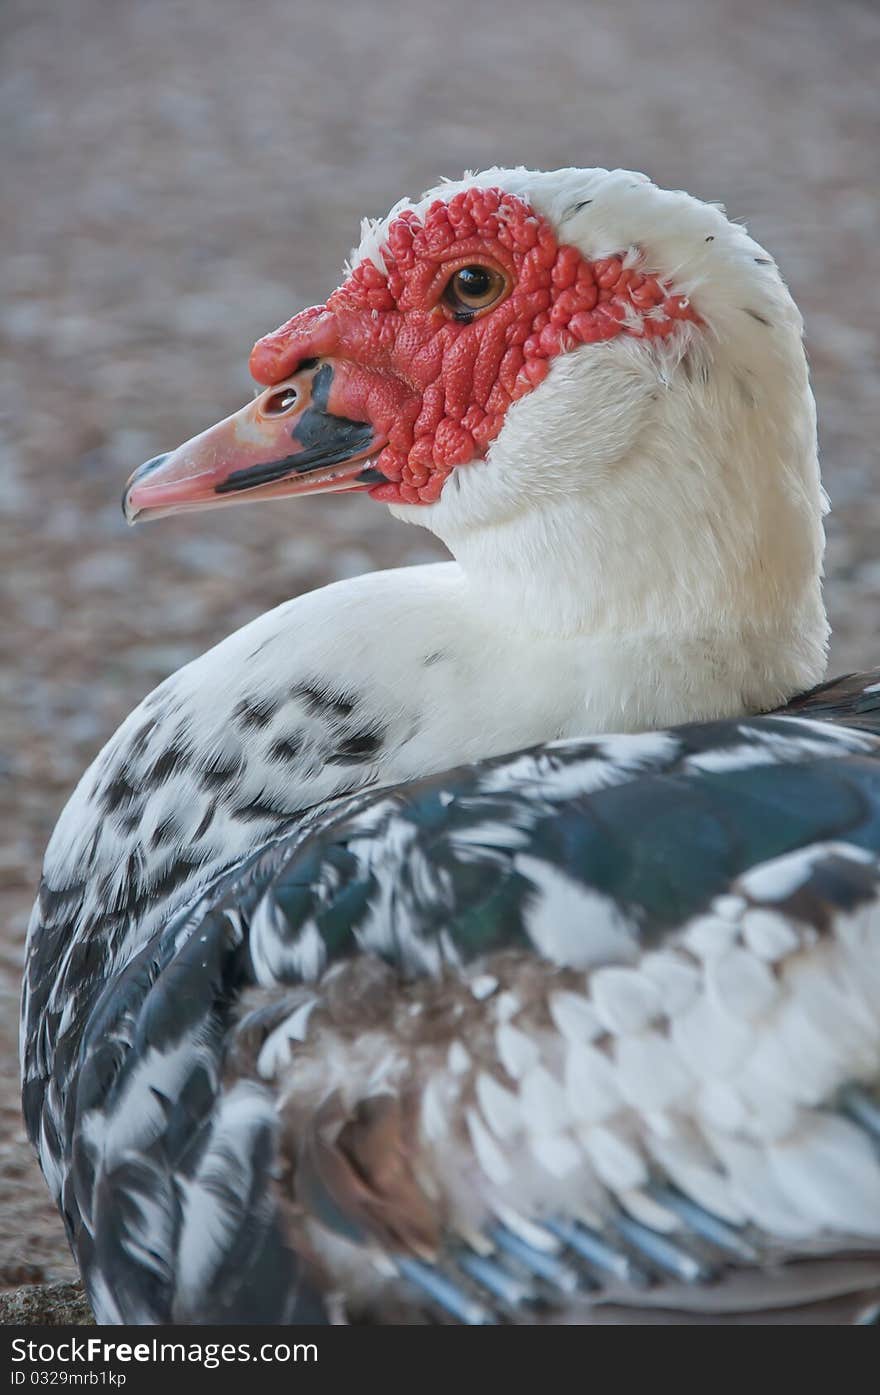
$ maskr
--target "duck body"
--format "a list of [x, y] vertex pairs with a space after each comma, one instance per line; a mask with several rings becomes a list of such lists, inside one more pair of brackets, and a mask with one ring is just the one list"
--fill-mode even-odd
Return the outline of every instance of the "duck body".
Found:
[[[705, 716], [723, 717], [740, 708], [740, 693], [717, 658], [694, 692], [694, 662], [700, 641], [688, 647], [677, 635], [622, 640], [603, 635], [547, 636], [500, 626], [482, 611], [457, 563], [438, 564], [354, 578], [298, 598], [258, 618], [163, 683], [135, 709], [84, 776], [55, 829], [46, 857], [60, 885], [83, 877], [89, 923], [102, 922], [119, 906], [127, 954], [167, 911], [167, 897], [156, 890], [174, 867], [172, 894], [185, 894], [252, 851], [280, 820], [296, 818], [315, 805], [354, 790], [397, 783], [551, 739], [644, 728], [649, 710], [668, 724], [688, 718], [695, 704]], [[135, 865], [118, 856], [137, 834]]]
[[[560, 1321], [708, 1320], [840, 1321], [868, 1311], [880, 1280], [877, 1235], [876, 1083], [880, 792], [880, 674], [871, 673], [831, 703], [821, 692], [790, 714], [546, 745], [398, 786], [336, 799], [275, 826], [271, 839], [157, 923], [154, 932], [91, 978], [76, 968], [90, 941], [74, 941], [68, 981], [34, 955], [30, 1007], [41, 1074], [24, 1101], [99, 1316], [105, 1322], [325, 1321], [327, 1289], [343, 1291], [353, 1317], [419, 1320], [444, 1308], [462, 1321], [523, 1320], [535, 1304]], [[67, 929], [65, 901], [43, 888], [43, 944], [54, 954], [52, 914]]]
[[260, 342], [251, 361], [266, 388], [253, 406], [134, 475], [128, 514], [320, 489], [360, 488], [445, 540], [456, 561], [351, 579], [279, 606], [168, 679], [133, 712], [81, 780], [53, 833], [29, 932], [22, 1024], [24, 1114], [100, 1322], [311, 1322], [330, 1318], [633, 1321], [763, 1313], [842, 1322], [869, 1311], [880, 1284], [876, 1085], [880, 1070], [878, 908], [880, 676], [862, 674], [761, 717], [821, 677], [827, 631], [819, 586], [823, 504], [798, 314], [764, 253], [718, 211], [619, 171], [489, 172], [366, 228], [356, 266], [338, 293]]

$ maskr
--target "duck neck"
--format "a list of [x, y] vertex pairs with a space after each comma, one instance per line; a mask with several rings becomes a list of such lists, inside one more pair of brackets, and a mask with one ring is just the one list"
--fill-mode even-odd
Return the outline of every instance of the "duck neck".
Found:
[[450, 530], [443, 538], [464, 571], [476, 611], [498, 628], [510, 630], [520, 639], [553, 637], [607, 656], [610, 648], [627, 688], [644, 681], [647, 667], [660, 665], [654, 681], [663, 687], [668, 666], [687, 662], [695, 702], [689, 720], [719, 715], [716, 696], [703, 707], [699, 694], [709, 681], [714, 693], [719, 679], [735, 696], [724, 712], [768, 709], [818, 682], [824, 670], [827, 628], [820, 586], [822, 543], [819, 501], [785, 475], [773, 476], [751, 495], [740, 471], [707, 468], [705, 461], [680, 457], [668, 462], [656, 456], [633, 458], [602, 482], [602, 490], [576, 497], [541, 499], [491, 525]]

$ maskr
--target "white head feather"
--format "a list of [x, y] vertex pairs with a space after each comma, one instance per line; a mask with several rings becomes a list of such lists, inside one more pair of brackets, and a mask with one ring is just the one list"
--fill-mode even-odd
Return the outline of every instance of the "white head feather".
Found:
[[627, 336], [558, 356], [545, 382], [512, 406], [484, 461], [456, 469], [434, 506], [391, 506], [397, 517], [428, 527], [448, 545], [487, 604], [520, 629], [621, 638], [642, 635], [713, 649], [745, 707], [769, 706], [822, 677], [828, 629], [820, 593], [826, 500], [819, 478], [814, 407], [802, 342], [802, 319], [773, 261], [719, 206], [701, 202], [684, 192], [662, 190], [641, 174], [600, 169], [542, 172], [493, 169], [436, 187], [415, 203], [399, 202], [384, 221], [366, 224], [355, 262], [369, 257], [379, 264], [389, 222], [407, 206], [422, 214], [431, 203], [473, 186], [497, 186], [524, 199], [550, 221], [560, 241], [574, 245], [590, 259], [628, 252], [694, 304], [702, 324], [685, 324], [668, 340], [643, 341]]

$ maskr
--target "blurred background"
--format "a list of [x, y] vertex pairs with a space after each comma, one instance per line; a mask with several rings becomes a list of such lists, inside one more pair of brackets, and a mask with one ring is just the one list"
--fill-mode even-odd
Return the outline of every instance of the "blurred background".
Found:
[[394, 522], [378, 504], [344, 497], [174, 519], [129, 532], [118, 509], [123, 482], [132, 468], [239, 406], [252, 391], [245, 364], [252, 340], [333, 289], [363, 214], [381, 215], [402, 192], [416, 195], [443, 175], [493, 164], [625, 166], [726, 205], [777, 258], [804, 313], [819, 414], [824, 476], [835, 507], [829, 522], [828, 599], [834, 628], [833, 669], [880, 663], [880, 365], [877, 354], [880, 319], [880, 13], [874, 0], [380, 0], [7, 0], [2, 11], [2, 377], [0, 407], [3, 532], [0, 970], [0, 1288], [73, 1273], [62, 1232], [19, 1125], [17, 1077], [17, 1003], [24, 933], [46, 839], [73, 783], [124, 715], [161, 678], [259, 612], [298, 592], [371, 568], [427, 560], [441, 551], [428, 534]]

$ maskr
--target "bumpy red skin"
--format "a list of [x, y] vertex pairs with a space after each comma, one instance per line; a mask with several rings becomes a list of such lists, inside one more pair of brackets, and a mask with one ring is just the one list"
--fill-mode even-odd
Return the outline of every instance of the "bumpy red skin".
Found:
[[[553, 358], [582, 344], [606, 341], [621, 334], [660, 339], [674, 333], [680, 321], [698, 319], [685, 297], [674, 294], [656, 278], [623, 265], [623, 254], [590, 262], [573, 246], [558, 243], [550, 224], [520, 199], [495, 188], [473, 188], [431, 205], [422, 223], [413, 211], [405, 211], [390, 224], [382, 254], [387, 274], [365, 259], [323, 305], [303, 311], [255, 345], [249, 364], [254, 378], [267, 386], [285, 380], [305, 358], [332, 357], [335, 363], [334, 402], [351, 419], [369, 421], [387, 443], [374, 463], [388, 481], [369, 490], [373, 497], [387, 502], [434, 503], [454, 467], [483, 457], [501, 429], [509, 405], [543, 381]], [[466, 323], [453, 320], [441, 297], [454, 271], [475, 261], [492, 263], [507, 276], [511, 289], [503, 303]]]

